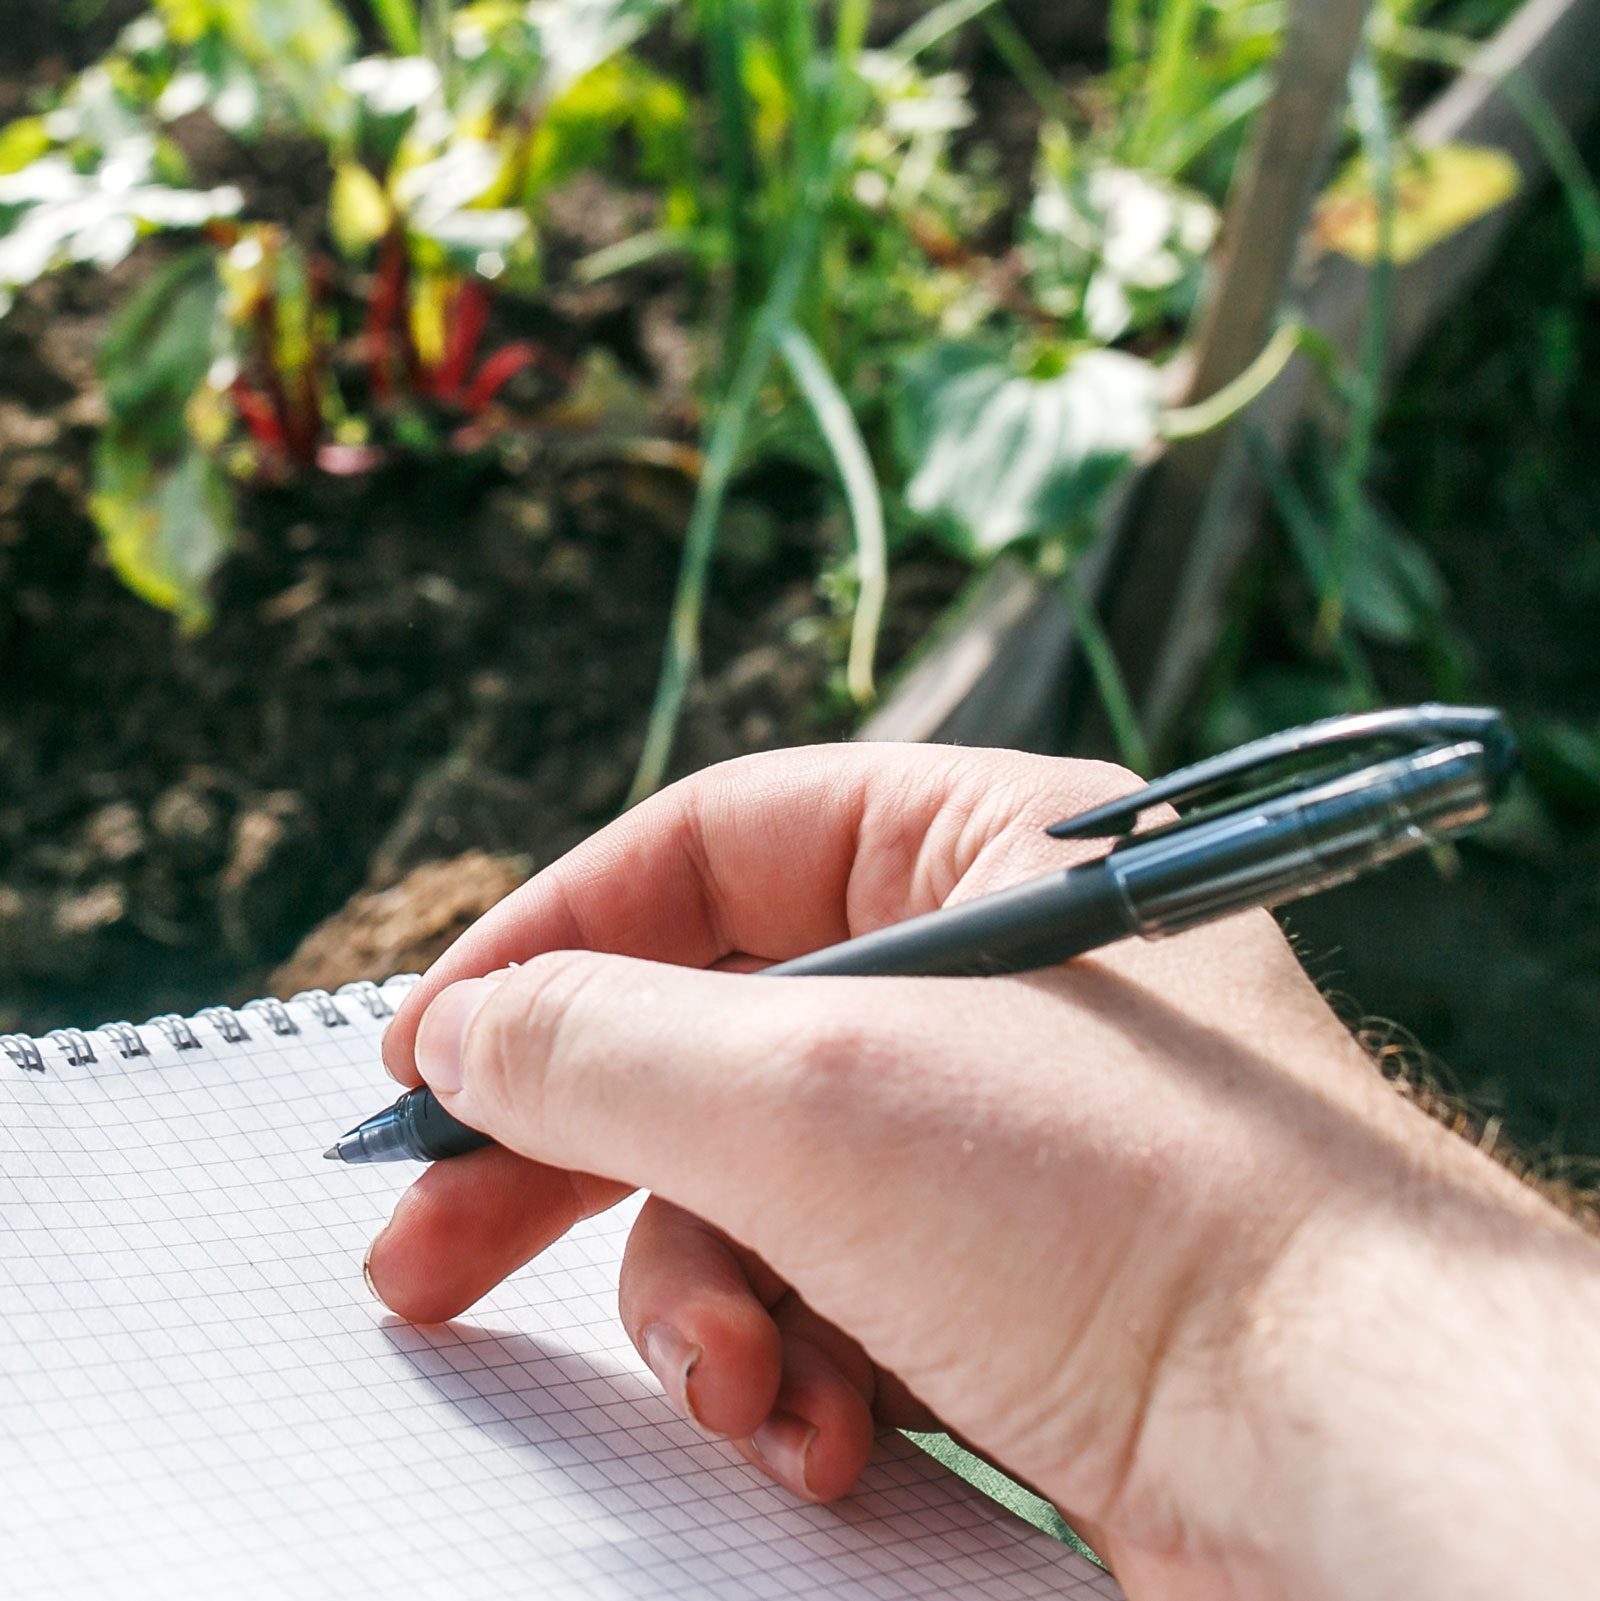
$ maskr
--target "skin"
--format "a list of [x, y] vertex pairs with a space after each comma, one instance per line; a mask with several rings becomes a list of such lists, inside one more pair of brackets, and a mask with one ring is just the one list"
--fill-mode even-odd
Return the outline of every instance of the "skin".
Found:
[[387, 1067], [405, 1085], [427, 1079], [452, 1112], [503, 1146], [431, 1167], [407, 1193], [368, 1256], [373, 1289], [399, 1315], [427, 1323], [455, 1316], [585, 1216], [649, 1189], [623, 1265], [620, 1316], [674, 1405], [801, 1497], [824, 1502], [850, 1490], [879, 1426], [946, 1427], [1051, 1498], [1103, 1553], [1132, 1599], [1579, 1596], [1593, 1594], [1600, 1484], [1600, 1248], [1507, 1173], [1392, 1094], [1307, 980], [1271, 918], [1256, 912], [1158, 944], [1133, 941], [1035, 976], [987, 980], [761, 979], [757, 967], [1063, 866], [1094, 851], [1047, 840], [1044, 825], [1136, 786], [1116, 768], [1006, 753], [859, 746], [773, 754], [709, 770], [639, 807], [530, 882], [471, 929], [414, 990], [384, 1040]]

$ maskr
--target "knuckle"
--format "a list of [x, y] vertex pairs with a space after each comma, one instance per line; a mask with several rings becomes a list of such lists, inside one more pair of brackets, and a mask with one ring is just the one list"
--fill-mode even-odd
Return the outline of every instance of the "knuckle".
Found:
[[581, 952], [559, 952], [537, 956], [521, 966], [514, 977], [504, 983], [471, 1023], [466, 1042], [466, 1055], [472, 1071], [475, 1093], [484, 1101], [516, 1115], [518, 1121], [542, 1129], [548, 1127], [573, 1050], [572, 1017], [594, 976], [594, 960]]
[[841, 1150], [880, 1122], [885, 1103], [895, 1099], [903, 1065], [899, 1052], [887, 1050], [882, 1032], [871, 1014], [861, 1009], [836, 1006], [809, 1016], [804, 1030], [791, 1041], [778, 1088], [784, 1121], [801, 1148], [814, 1152], [826, 1149]]

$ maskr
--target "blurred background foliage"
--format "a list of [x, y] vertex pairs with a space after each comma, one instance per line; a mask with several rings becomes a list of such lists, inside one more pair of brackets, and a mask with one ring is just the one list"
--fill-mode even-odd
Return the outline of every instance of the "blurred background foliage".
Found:
[[[1007, 551], [1069, 575], [1111, 491], [1187, 419], [1173, 411], [1174, 375], [1243, 144], [1269, 93], [1286, 8], [1276, 0], [1117, 0], [1096, 4], [769, 0], [84, 0], [66, 20], [29, 15], [0, 42], [0, 68], [14, 79], [0, 133], [0, 313], [50, 274], [111, 275], [116, 308], [97, 350], [102, 404], [86, 503], [113, 570], [192, 637], [212, 628], [251, 497], [426, 469], [452, 485], [517, 470], [534, 444], [575, 437], [676, 466], [690, 488], [658, 682], [630, 793], [643, 794], [670, 770], [681, 712], [698, 672], [713, 557], [750, 536], [735, 490], [764, 472], [825, 487], [844, 533], [826, 555], [818, 609], [836, 613], [833, 709], [871, 705], [895, 564], [927, 547], [978, 569]], [[1381, 342], [1352, 370], [1320, 351], [1331, 420], [1289, 459], [1257, 459], [1272, 492], [1276, 539], [1247, 575], [1185, 739], [1192, 754], [1355, 705], [1430, 697], [1505, 703], [1528, 744], [1531, 784], [1493, 837], [1443, 864], [1421, 865], [1294, 912], [1310, 966], [1370, 1009], [1400, 1018], [1519, 1139], [1569, 1152], [1599, 1151], [1600, 688], [1590, 636], [1600, 585], [1600, 491], [1591, 461], [1600, 207], [1586, 161], [1523, 96], [1562, 183], [1517, 234], [1487, 287], [1453, 316], [1377, 415]], [[1317, 242], [1361, 256], [1402, 245], [1395, 210], [1470, 216], [1509, 197], [1504, 171], [1468, 152], [1430, 169], [1403, 147], [1403, 118], [1516, 9], [1515, 0], [1379, 0]], [[677, 380], [670, 393], [563, 325], [550, 292], [635, 284], [656, 273], [679, 295]], [[632, 209], [621, 235], [589, 251], [552, 254], [553, 214], [574, 183], [596, 175]], [[1144, 757], [1112, 659], [1092, 656], [1124, 757]], [[1271, 383], [1292, 331], [1239, 396]]]

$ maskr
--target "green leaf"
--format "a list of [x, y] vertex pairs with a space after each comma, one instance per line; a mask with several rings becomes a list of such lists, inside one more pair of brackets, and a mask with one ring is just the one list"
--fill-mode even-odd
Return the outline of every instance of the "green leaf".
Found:
[[675, 0], [563, 0], [562, 4], [539, 9], [539, 42], [544, 62], [542, 90], [546, 98], [556, 96], [605, 61], [632, 45], [671, 8]]
[[44, 119], [40, 117], [29, 117], [13, 121], [0, 131], [0, 176], [17, 172], [42, 156], [51, 148], [52, 141]]
[[173, 451], [182, 443], [184, 408], [205, 377], [211, 363], [219, 290], [213, 259], [208, 251], [197, 250], [171, 261], [148, 279], [115, 318], [98, 358], [114, 428], [125, 433], [137, 432], [149, 449]]
[[95, 456], [95, 482], [90, 505], [114, 569], [127, 586], [147, 601], [174, 614], [187, 632], [202, 631], [210, 622], [209, 581], [232, 545], [234, 533], [231, 487], [216, 464], [192, 443], [169, 467], [139, 438], [112, 431], [105, 436]]
[[353, 102], [342, 80], [355, 55], [357, 33], [343, 10], [332, 0], [160, 0], [159, 9], [167, 16], [175, 37], [197, 39], [209, 30], [223, 37], [264, 81], [277, 86], [306, 125], [326, 138], [340, 139], [350, 131]]
[[1344, 609], [1352, 625], [1374, 640], [1395, 645], [1415, 643], [1443, 616], [1447, 598], [1442, 576], [1424, 548], [1369, 502], [1364, 516], [1359, 518], [1344, 597]]
[[1527, 770], [1542, 795], [1563, 810], [1592, 816], [1600, 813], [1600, 725], [1584, 727], [1550, 720], [1539, 720], [1519, 729]]
[[373, 12], [392, 51], [398, 56], [417, 56], [421, 50], [421, 25], [417, 7], [412, 0], [372, 0]]
[[1160, 418], [1155, 370], [1149, 363], [1122, 353], [1089, 349], [1070, 357], [1061, 371], [1043, 377], [1020, 374], [1009, 360], [973, 343], [948, 343], [933, 347], [904, 364], [894, 402], [895, 442], [909, 475], [905, 498], [912, 512], [939, 525], [956, 548], [970, 559], [987, 559], [1017, 541], [1042, 535], [1077, 531], [1092, 518], [1102, 496], [1157, 439]]
[[1025, 223], [1023, 255], [1032, 291], [1044, 309], [1100, 344], [1188, 316], [1197, 294], [1206, 257], [1215, 240], [1220, 218], [1206, 198], [1153, 174], [1085, 157], [1057, 130], [1043, 136], [1035, 196]]
[[888, 584], [888, 557], [884, 515], [876, 475], [850, 405], [811, 340], [791, 323], [780, 335], [779, 348], [835, 465], [845, 495], [856, 544], [859, 594], [852, 631], [847, 680], [853, 698], [862, 705], [874, 696], [874, 664]]

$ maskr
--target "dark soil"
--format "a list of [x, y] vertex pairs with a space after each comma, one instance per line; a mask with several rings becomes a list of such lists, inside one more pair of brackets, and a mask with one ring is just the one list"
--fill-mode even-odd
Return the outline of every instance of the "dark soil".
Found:
[[[505, 459], [411, 461], [364, 480], [315, 479], [246, 497], [241, 542], [219, 577], [213, 630], [187, 640], [109, 574], [85, 510], [88, 455], [100, 417], [91, 370], [109, 293], [105, 283], [69, 275], [39, 287], [0, 328], [0, 1030], [187, 1008], [246, 987], [361, 885], [389, 883], [417, 862], [480, 848], [548, 860], [615, 813], [630, 778], [656, 673], [692, 485], [678, 471], [626, 462], [602, 447], [535, 431]], [[706, 667], [678, 751], [683, 770], [750, 749], [842, 735], [852, 717], [832, 687], [843, 631], [817, 593], [817, 574], [844, 528], [811, 480], [767, 474], [735, 503], [706, 632]], [[913, 557], [899, 564], [882, 662], [891, 667], [954, 592], [962, 576], [948, 561]], [[592, 329], [615, 336], [616, 305], [593, 307]]]

